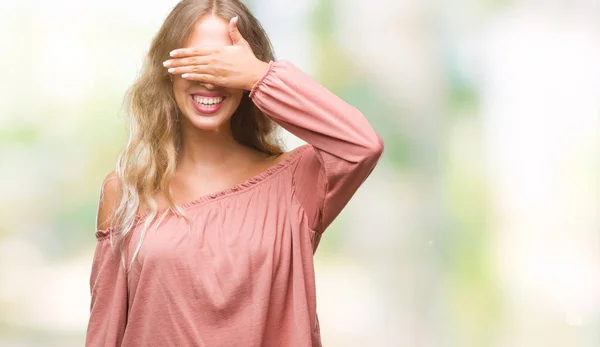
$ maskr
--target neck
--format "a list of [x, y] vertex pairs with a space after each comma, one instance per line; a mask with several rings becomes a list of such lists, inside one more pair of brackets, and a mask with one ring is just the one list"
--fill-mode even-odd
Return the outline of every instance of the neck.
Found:
[[188, 169], [199, 170], [211, 170], [222, 166], [235, 156], [244, 146], [237, 142], [234, 138], [229, 125], [228, 124], [215, 131], [207, 131], [198, 129], [192, 126], [182, 127], [182, 141], [178, 159], [178, 165]]

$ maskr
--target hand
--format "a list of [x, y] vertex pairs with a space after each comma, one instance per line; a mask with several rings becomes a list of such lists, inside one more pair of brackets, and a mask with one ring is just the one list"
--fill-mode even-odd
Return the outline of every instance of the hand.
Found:
[[254, 85], [266, 72], [268, 63], [259, 60], [254, 54], [249, 44], [242, 36], [237, 27], [237, 15], [229, 22], [229, 32], [233, 45], [229, 46], [209, 47], [192, 47], [173, 50], [170, 55], [176, 59], [167, 60], [163, 64], [171, 74], [182, 74], [182, 78], [192, 81], [197, 81], [231, 88], [251, 90]]

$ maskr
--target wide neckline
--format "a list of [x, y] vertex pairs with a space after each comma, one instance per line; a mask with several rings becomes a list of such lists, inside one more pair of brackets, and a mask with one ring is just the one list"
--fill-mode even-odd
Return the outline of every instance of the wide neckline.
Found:
[[[305, 151], [311, 146], [308, 143], [293, 150], [290, 155], [279, 163], [272, 166], [240, 183], [213, 193], [203, 195], [190, 201], [179, 205], [181, 209], [188, 210], [196, 206], [209, 202], [215, 201], [241, 193], [253, 188], [266, 181], [277, 173], [281, 171], [289, 165]], [[134, 225], [145, 218], [149, 213], [145, 212], [140, 214], [136, 214]], [[157, 215], [164, 213], [167, 209], [157, 210]]]

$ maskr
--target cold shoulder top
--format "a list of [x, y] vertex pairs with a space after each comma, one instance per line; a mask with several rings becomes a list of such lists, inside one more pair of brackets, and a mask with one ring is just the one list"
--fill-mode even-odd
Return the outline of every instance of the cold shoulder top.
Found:
[[[296, 347], [321, 346], [320, 331], [317, 313], [313, 255], [324, 232], [375, 167], [383, 151], [383, 142], [361, 112], [335, 95], [288, 61], [270, 62], [266, 72], [251, 90], [250, 97], [258, 108], [280, 125], [308, 143], [296, 149], [283, 161], [245, 182], [219, 192], [201, 197], [182, 206], [193, 224], [173, 215], [166, 216], [159, 228], [146, 233], [141, 247], [129, 272], [121, 265], [119, 252], [113, 252], [109, 238], [112, 228], [96, 231], [97, 242], [90, 277], [91, 307], [86, 339], [86, 347]], [[130, 242], [123, 252], [128, 260], [138, 244], [142, 222], [133, 226]]]

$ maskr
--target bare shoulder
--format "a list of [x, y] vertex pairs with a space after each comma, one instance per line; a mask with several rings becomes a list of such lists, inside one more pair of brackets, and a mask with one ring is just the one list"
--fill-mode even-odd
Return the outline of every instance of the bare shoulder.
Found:
[[98, 208], [97, 218], [97, 222], [96, 222], [98, 230], [104, 230], [110, 225], [110, 221], [114, 211], [118, 205], [121, 192], [119, 179], [116, 172], [112, 170], [105, 178], [102, 184]]
[[272, 164], [277, 165], [287, 160], [298, 152], [303, 150], [306, 145], [305, 145], [298, 147], [289, 151], [284, 152], [274, 157], [274, 162]]
[[248, 163], [244, 166], [247, 168], [242, 170], [242, 176], [237, 177], [234, 181], [242, 181], [249, 177], [253, 177], [260, 174], [281, 164], [296, 154], [301, 148], [297, 148], [290, 151], [286, 151], [282, 153], [270, 155], [256, 150], [250, 150], [252, 151], [248, 158], [251, 157]]

